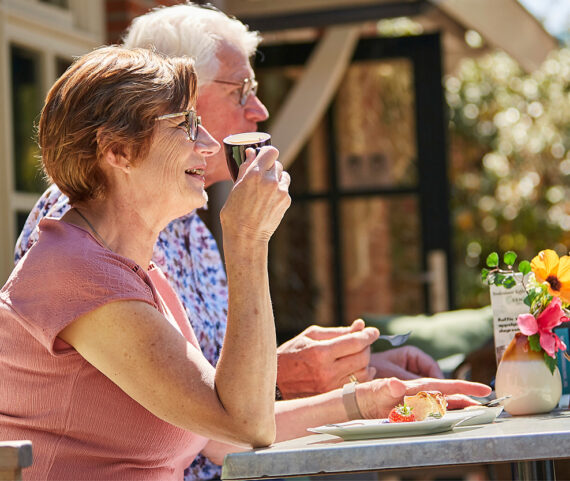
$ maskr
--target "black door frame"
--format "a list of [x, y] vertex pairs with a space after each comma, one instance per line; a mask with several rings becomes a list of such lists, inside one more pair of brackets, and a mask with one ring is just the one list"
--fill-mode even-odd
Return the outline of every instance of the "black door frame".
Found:
[[[415, 131], [418, 173], [418, 188], [339, 189], [337, 178], [336, 146], [330, 144], [330, 191], [293, 196], [293, 201], [300, 202], [327, 198], [331, 207], [331, 222], [334, 259], [342, 259], [340, 199], [347, 197], [360, 197], [414, 194], [418, 196], [421, 221], [422, 268], [425, 273], [428, 268], [428, 252], [435, 250], [443, 251], [446, 257], [448, 302], [451, 308], [455, 307], [451, 239], [451, 231], [446, 133], [446, 114], [442, 83], [441, 39], [439, 33], [395, 38], [362, 38], [357, 45], [351, 61], [376, 60], [384, 58], [407, 58], [412, 62], [415, 94]], [[306, 62], [315, 43], [276, 45], [261, 47], [256, 63], [256, 68], [302, 65]], [[336, 324], [343, 324], [345, 310], [342, 262], [335, 262], [334, 270], [335, 308]], [[428, 283], [424, 282], [425, 312], [430, 313], [434, 309], [430, 302]], [[333, 117], [328, 110], [327, 121], [330, 129], [334, 132]], [[334, 144], [334, 136], [329, 136], [330, 142]]]

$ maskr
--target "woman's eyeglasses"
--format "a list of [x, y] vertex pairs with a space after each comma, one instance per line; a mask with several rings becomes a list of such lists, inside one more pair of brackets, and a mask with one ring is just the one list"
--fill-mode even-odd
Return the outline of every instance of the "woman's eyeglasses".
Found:
[[192, 109], [182, 112], [163, 115], [156, 118], [155, 120], [160, 120], [183, 116], [185, 120], [185, 128], [187, 132], [188, 138], [193, 142], [197, 140], [198, 134], [198, 126], [201, 125], [201, 117], [197, 115], [196, 111]]
[[256, 95], [258, 88], [258, 83], [255, 78], [247, 78], [240, 82], [235, 82], [231, 81], [221, 80], [214, 79], [213, 82], [218, 83], [232, 85], [237, 85], [241, 86], [240, 99], [239, 103], [243, 106], [247, 101], [248, 97], [251, 95]]

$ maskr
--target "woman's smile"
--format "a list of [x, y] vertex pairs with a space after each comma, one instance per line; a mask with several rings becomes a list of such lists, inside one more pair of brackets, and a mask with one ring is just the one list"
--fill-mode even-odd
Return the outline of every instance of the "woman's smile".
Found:
[[206, 165], [205, 164], [203, 165], [198, 167], [190, 168], [185, 170], [185, 175], [191, 178], [199, 180], [202, 187], [203, 189], [205, 182]]

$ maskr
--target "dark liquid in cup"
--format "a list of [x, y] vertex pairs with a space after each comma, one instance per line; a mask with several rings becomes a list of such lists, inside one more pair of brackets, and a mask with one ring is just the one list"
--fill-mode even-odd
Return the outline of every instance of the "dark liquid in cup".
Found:
[[233, 180], [236, 181], [239, 171], [239, 166], [244, 162], [246, 157], [245, 152], [247, 148], [254, 148], [257, 152], [262, 146], [271, 145], [271, 136], [266, 133], [250, 132], [252, 133], [242, 133], [228, 136], [223, 140], [228, 168]]

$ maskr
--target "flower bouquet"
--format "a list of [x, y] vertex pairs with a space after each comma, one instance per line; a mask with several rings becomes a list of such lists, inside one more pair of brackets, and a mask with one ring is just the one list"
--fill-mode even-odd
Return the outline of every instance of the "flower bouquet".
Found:
[[[517, 322], [520, 332], [528, 337], [531, 349], [536, 352], [543, 352], [545, 362], [552, 373], [556, 365], [556, 352], [559, 350], [566, 351], [566, 346], [552, 330], [562, 323], [569, 321], [566, 309], [570, 303], [570, 256], [559, 257], [553, 250], [543, 250], [530, 262], [522, 261], [518, 266], [526, 296], [523, 303], [529, 307], [529, 313], [522, 313], [517, 317]], [[487, 259], [487, 265], [490, 269], [482, 269], [482, 278], [490, 284], [501, 285], [508, 289], [516, 285], [513, 267], [517, 256], [513, 251], [505, 253], [504, 260], [507, 265], [507, 269], [499, 269], [498, 254], [492, 252]]]
[[512, 397], [505, 405], [505, 409], [512, 414], [526, 414], [550, 411], [559, 401], [562, 390], [560, 375], [557, 366], [557, 351], [566, 351], [566, 346], [553, 330], [562, 323], [569, 321], [567, 309], [570, 303], [570, 256], [559, 257], [553, 250], [543, 250], [530, 262], [522, 261], [517, 272], [513, 268], [517, 255], [513, 252], [505, 253], [504, 260], [507, 265], [506, 269], [499, 268], [498, 255], [493, 252], [487, 259], [488, 269], [483, 269], [482, 277], [489, 284], [509, 289], [517, 285], [517, 275], [525, 292], [524, 304], [529, 310], [519, 314], [516, 321], [519, 331], [514, 336], [501, 358], [496, 377], [496, 388], [497, 396], [511, 395]]

